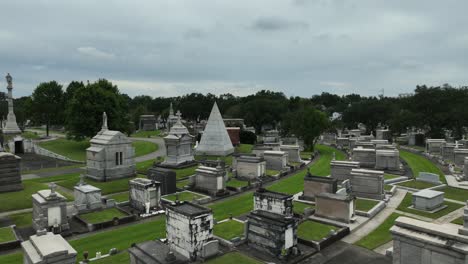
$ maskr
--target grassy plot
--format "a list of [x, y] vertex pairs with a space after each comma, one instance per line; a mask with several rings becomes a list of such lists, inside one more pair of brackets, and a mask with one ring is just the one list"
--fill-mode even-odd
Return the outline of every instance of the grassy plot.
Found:
[[446, 201], [443, 203], [448, 206], [444, 209], [434, 213], [427, 212], [419, 210], [409, 208], [412, 204], [412, 195], [411, 193], [407, 193], [403, 200], [397, 209], [398, 210], [409, 213], [433, 219], [437, 219], [464, 206], [463, 204], [459, 204]]
[[392, 213], [384, 222], [366, 236], [360, 240], [355, 243], [356, 245], [372, 250], [391, 241], [392, 237], [390, 232], [390, 228], [394, 225], [395, 220], [402, 215], [397, 213]]
[[385, 173], [384, 175], [384, 179], [386, 180], [393, 179], [400, 177], [401, 177], [401, 176], [390, 174]]
[[379, 202], [380, 201], [375, 200], [359, 198], [357, 198], [356, 201], [356, 210], [367, 212], [376, 206]]
[[385, 191], [391, 191], [391, 190], [393, 187], [393, 185], [385, 185], [384, 188]]
[[459, 225], [464, 225], [464, 223], [463, 216], [460, 217], [455, 219], [451, 222], [451, 223]]
[[413, 177], [417, 177], [419, 176], [419, 172], [428, 172], [438, 174], [441, 182], [446, 183], [446, 180], [444, 175], [440, 169], [432, 162], [424, 157], [420, 155], [409, 152], [408, 151], [400, 150], [400, 157], [407, 162], [411, 169], [413, 174]]
[[308, 221], [305, 221], [299, 225], [297, 233], [299, 237], [306, 240], [319, 241], [328, 236], [329, 236], [330, 232], [332, 231], [336, 231], [338, 228], [334, 226], [321, 223], [314, 221], [306, 220]]
[[178, 181], [176, 183], [176, 187], [180, 189], [182, 189], [190, 183], [190, 180], [188, 179], [184, 180]]
[[214, 218], [219, 221], [228, 218], [231, 214], [234, 216], [239, 216], [249, 212], [249, 211], [253, 210], [253, 193], [250, 192], [242, 195], [227, 199], [221, 202], [208, 206], [213, 210]]
[[21, 253], [10, 253], [12, 254], [0, 255], [0, 263], [17, 264], [23, 264], [23, 254]]
[[129, 192], [121, 192], [123, 193], [119, 193], [106, 196], [111, 199], [113, 199], [117, 202], [122, 202], [129, 201]]
[[26, 131], [21, 134], [21, 135], [23, 138], [30, 139], [38, 139], [40, 137], [37, 132]]
[[6, 243], [4, 242], [15, 241], [16, 239], [16, 238], [13, 231], [10, 227], [2, 227], [4, 228], [0, 228], [0, 243]]
[[111, 209], [107, 209], [100, 211], [92, 212], [79, 215], [82, 219], [89, 223], [94, 224], [113, 220], [115, 218], [122, 218], [128, 215], [115, 208], [109, 208]]
[[189, 167], [180, 169], [174, 169], [174, 170], [176, 173], [176, 178], [177, 180], [186, 178], [194, 174], [195, 174], [195, 170], [199, 167], [197, 166], [191, 166], [193, 167]]
[[317, 145], [316, 144], [315, 149], [319, 151], [320, 155], [320, 159], [314, 164], [311, 167], [311, 172], [313, 175], [320, 176], [326, 176], [330, 175], [330, 163], [333, 158], [333, 153], [335, 153], [335, 156], [336, 160], [344, 160], [347, 156], [341, 151], [331, 147], [323, 145]]
[[459, 201], [464, 202], [466, 202], [468, 199], [468, 190], [459, 188], [451, 187], [449, 186], [444, 189], [445, 194], [445, 198]]
[[266, 175], [269, 176], [274, 176], [280, 173], [280, 171], [276, 170], [268, 170], [267, 168], [266, 173]]
[[427, 182], [422, 181], [412, 180], [413, 181], [409, 181], [397, 183], [395, 184], [397, 185], [406, 187], [420, 190], [430, 188], [436, 186], [435, 184]]
[[161, 131], [160, 130], [157, 130], [153, 131], [140, 131], [135, 133], [130, 136], [132, 137], [139, 138], [143, 138], [156, 137], [160, 135], [161, 133]]
[[[103, 195], [108, 194], [121, 192], [128, 191], [129, 187], [128, 185], [129, 181], [130, 180], [134, 178], [122, 178], [124, 179], [120, 179], [106, 182], [101, 182], [90, 179], [86, 179], [85, 181], [89, 184], [101, 189]], [[79, 175], [74, 176], [76, 177], [70, 177], [69, 179], [62, 181], [57, 182], [57, 185], [59, 185], [63, 187], [68, 189], [73, 190], [74, 186], [79, 182]], [[136, 177], [144, 177], [144, 175], [139, 175]]]
[[211, 264], [259, 264], [264, 263], [242, 254], [238, 252], [231, 252], [219, 257], [210, 260], [204, 263]]
[[242, 237], [244, 233], [244, 224], [235, 220], [229, 220], [224, 222], [216, 224], [214, 227], [213, 234], [224, 239], [229, 240], [230, 240], [236, 237]]
[[301, 159], [307, 160], [312, 158], [311, 157], [313, 153], [314, 152], [300, 152], [300, 155]]
[[32, 212], [28, 212], [24, 213], [21, 213], [10, 215], [7, 217], [18, 227], [23, 227], [32, 226]]
[[236, 147], [236, 151], [239, 153], [252, 153], [253, 145], [251, 144], [240, 144], [240, 145]]
[[184, 191], [176, 194], [173, 194], [162, 196], [162, 198], [172, 201], [176, 201], [178, 195], [178, 200], [181, 201], [191, 201], [205, 197], [203, 195], [188, 191]]
[[315, 208], [315, 206], [311, 204], [303, 203], [304, 202], [293, 201], [293, 209], [294, 213], [299, 214], [303, 214], [305, 209], [310, 208]]
[[143, 156], [149, 154], [158, 150], [159, 146], [156, 144], [152, 142], [144, 141], [133, 141], [132, 144], [135, 149], [135, 155], [136, 157]]
[[226, 186], [233, 187], [235, 188], [244, 187], [248, 185], [248, 181], [244, 181], [238, 180], [234, 178], [231, 178], [227, 183], [226, 181]]

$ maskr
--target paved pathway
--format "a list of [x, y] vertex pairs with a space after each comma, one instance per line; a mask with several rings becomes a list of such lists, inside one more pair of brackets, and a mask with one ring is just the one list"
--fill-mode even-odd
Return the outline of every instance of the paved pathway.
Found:
[[166, 150], [163, 138], [159, 137], [154, 137], [150, 138], [129, 138], [133, 141], [145, 141], [154, 143], [158, 145], [158, 150], [156, 151], [143, 156], [137, 157], [135, 158], [135, 162], [139, 162], [156, 159], [156, 157], [161, 156], [166, 156]]
[[342, 239], [342, 241], [352, 244], [356, 242], [367, 235], [372, 231], [379, 226], [394, 212], [401, 202], [405, 196], [407, 192], [407, 190], [397, 189], [395, 193], [388, 203], [387, 206], [370, 221], [367, 222], [360, 227], [356, 229], [349, 235]]

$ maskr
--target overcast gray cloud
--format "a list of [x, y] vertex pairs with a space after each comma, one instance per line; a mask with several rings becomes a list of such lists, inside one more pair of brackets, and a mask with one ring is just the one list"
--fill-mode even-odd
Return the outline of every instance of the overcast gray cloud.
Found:
[[10, 72], [14, 78], [16, 96], [29, 95], [40, 82], [55, 80], [67, 85], [71, 80], [93, 80], [106, 77], [116, 83], [122, 91], [130, 95], [172, 96], [190, 92], [233, 93], [237, 95], [246, 95], [262, 89], [282, 91], [288, 95], [310, 96], [325, 91], [342, 94], [353, 93], [376, 96], [383, 88], [388, 95], [411, 92], [417, 84], [439, 85], [445, 83], [456, 85], [467, 85], [468, 71], [468, 2], [455, 0], [440, 1], [430, 0], [426, 1], [344, 0], [231, 1], [225, 0], [160, 1], [96, 0], [69, 1], [49, 0], [3, 1], [0, 19], [0, 73]]

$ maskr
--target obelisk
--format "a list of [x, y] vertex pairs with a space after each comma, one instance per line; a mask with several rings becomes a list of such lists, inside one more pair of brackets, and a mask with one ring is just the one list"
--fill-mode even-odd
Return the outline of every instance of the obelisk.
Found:
[[13, 87], [12, 83], [13, 79], [9, 73], [8, 73], [6, 77], [8, 93], [8, 99], [7, 97], [8, 105], [8, 111], [7, 120], [5, 125], [3, 128], [3, 133], [6, 134], [19, 134], [22, 132], [21, 131], [18, 126], [16, 121], [16, 117], [14, 113], [13, 106], [13, 98], [12, 93]]

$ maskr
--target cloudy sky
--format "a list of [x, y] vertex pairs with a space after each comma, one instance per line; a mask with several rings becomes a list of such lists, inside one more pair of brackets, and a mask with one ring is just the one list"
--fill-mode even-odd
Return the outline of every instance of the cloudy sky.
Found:
[[326, 91], [339, 94], [358, 93], [377, 96], [383, 88], [387, 96], [412, 91], [417, 84], [438, 85], [448, 83], [458, 85], [468, 85], [468, 1], [440, 0], [411, 1], [403, 0], [264, 0], [194, 0], [190, 1], [174, 0], [123, 1], [91, 0], [68, 1], [58, 0], [14, 0], [1, 2], [0, 29], [0, 72], [4, 75], [9, 71], [14, 78], [15, 96], [29, 95], [40, 82], [56, 80], [65, 85], [72, 80], [93, 80], [106, 77], [116, 83], [123, 92], [133, 96], [143, 94], [154, 96], [171, 96], [194, 92], [222, 94], [228, 92], [238, 95], [246, 95], [262, 89], [281, 91], [288, 95], [309, 96]]

